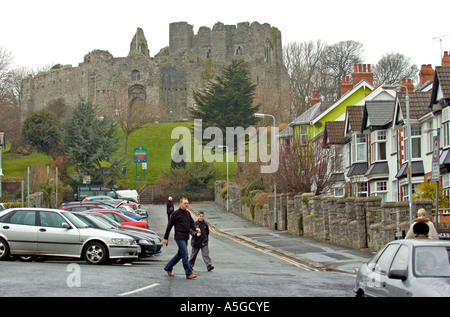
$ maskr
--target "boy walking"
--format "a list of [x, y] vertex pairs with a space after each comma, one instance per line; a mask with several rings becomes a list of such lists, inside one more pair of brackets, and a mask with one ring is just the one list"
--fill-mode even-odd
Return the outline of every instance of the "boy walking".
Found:
[[207, 223], [204, 219], [204, 212], [200, 211], [198, 215], [198, 219], [195, 223], [195, 227], [200, 230], [200, 235], [194, 235], [191, 243], [192, 247], [191, 256], [189, 261], [189, 265], [192, 270], [195, 264], [196, 258], [201, 249], [203, 259], [207, 267], [207, 270], [210, 271], [214, 269], [211, 259], [209, 256], [208, 239], [209, 241], [209, 227]]

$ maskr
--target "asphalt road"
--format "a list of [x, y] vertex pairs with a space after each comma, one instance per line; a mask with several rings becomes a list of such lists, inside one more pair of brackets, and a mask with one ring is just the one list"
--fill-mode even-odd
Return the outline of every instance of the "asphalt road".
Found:
[[[298, 264], [285, 258], [268, 254], [265, 250], [219, 233], [212, 233], [210, 237], [210, 254], [215, 268], [212, 272], [207, 271], [200, 254], [193, 272], [198, 276], [193, 280], [186, 280], [181, 262], [174, 267], [174, 277], [169, 277], [162, 268], [178, 250], [171, 231], [168, 247], [164, 247], [161, 254], [126, 265], [88, 265], [83, 261], [67, 260], [50, 260], [42, 263], [34, 262], [0, 262], [0, 297], [115, 297], [196, 298], [206, 298], [219, 297], [229, 299], [236, 297], [249, 299], [280, 297], [342, 297], [353, 296], [354, 276], [339, 272], [329, 272]], [[167, 218], [164, 205], [147, 205], [150, 227], [162, 237], [167, 223]], [[175, 309], [183, 309], [181, 302]]]

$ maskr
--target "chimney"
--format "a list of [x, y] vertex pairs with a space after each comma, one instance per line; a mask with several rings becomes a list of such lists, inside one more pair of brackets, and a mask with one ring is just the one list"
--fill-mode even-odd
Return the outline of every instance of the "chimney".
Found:
[[373, 85], [373, 73], [371, 70], [371, 65], [369, 64], [354, 64], [354, 72], [352, 76], [353, 80], [353, 85], [354, 85], [358, 84], [361, 80], [365, 80], [372, 85]]
[[442, 59], [442, 66], [450, 66], [450, 56], [449, 51], [445, 51], [444, 54], [444, 55]]
[[321, 101], [320, 99], [320, 95], [318, 91], [312, 91], [311, 106], [311, 107], [315, 105], [317, 103]]
[[433, 81], [434, 79], [434, 71], [431, 65], [432, 64], [426, 64], [428, 65], [423, 64], [419, 73], [420, 81], [419, 86], [421, 86], [427, 82], [429, 81]]
[[[402, 86], [406, 86], [408, 89], [408, 93], [411, 93], [414, 89], [414, 87], [412, 83], [411, 79], [402, 79], [402, 83], [401, 84]], [[405, 88], [403, 87], [401, 87], [401, 91], [405, 91]]]
[[353, 88], [353, 84], [349, 82], [351, 81], [350, 80], [349, 76], [342, 76], [341, 91], [341, 96], [345, 94], [346, 92], [351, 90]]

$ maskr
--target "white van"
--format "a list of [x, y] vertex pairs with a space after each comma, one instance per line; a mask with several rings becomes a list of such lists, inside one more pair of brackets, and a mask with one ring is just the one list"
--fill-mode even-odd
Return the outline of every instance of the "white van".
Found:
[[135, 190], [116, 190], [116, 194], [117, 194], [119, 198], [133, 198], [137, 200], [138, 203], [139, 201], [139, 195], [137, 191]]

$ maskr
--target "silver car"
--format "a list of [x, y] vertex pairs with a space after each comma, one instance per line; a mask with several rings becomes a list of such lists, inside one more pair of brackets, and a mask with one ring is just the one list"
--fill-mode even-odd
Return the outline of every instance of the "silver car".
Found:
[[450, 297], [450, 241], [422, 239], [406, 239], [392, 241], [385, 246], [367, 263], [362, 265], [357, 275], [355, 291], [357, 297], [368, 296], [421, 297], [429, 296], [436, 297]]
[[42, 256], [57, 256], [81, 258], [92, 264], [107, 263], [111, 260], [120, 259], [131, 261], [137, 259], [140, 249], [135, 240], [128, 235], [90, 228], [70, 212], [61, 210], [37, 208], [15, 208], [4, 211], [0, 216], [0, 260], [6, 259], [11, 255]]

